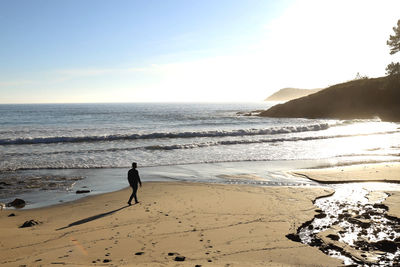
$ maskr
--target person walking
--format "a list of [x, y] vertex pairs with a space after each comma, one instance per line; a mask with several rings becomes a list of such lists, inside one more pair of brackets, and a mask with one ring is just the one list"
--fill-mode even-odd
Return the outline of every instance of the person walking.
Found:
[[131, 205], [131, 202], [134, 197], [135, 201], [135, 204], [139, 203], [137, 199], [137, 197], [138, 183], [142, 188], [142, 184], [139, 175], [138, 171], [136, 170], [137, 166], [137, 163], [135, 162], [132, 163], [132, 167], [128, 172], [128, 181], [132, 189], [132, 193], [128, 201], [128, 205]]

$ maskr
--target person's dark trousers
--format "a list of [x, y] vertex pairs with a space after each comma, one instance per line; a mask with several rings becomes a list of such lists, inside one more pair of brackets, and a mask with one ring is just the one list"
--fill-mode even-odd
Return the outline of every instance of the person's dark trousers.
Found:
[[136, 186], [132, 186], [132, 193], [129, 199], [128, 203], [131, 204], [131, 202], [133, 198], [135, 199], [135, 203], [138, 203], [137, 197], [136, 193], [137, 194], [138, 187]]

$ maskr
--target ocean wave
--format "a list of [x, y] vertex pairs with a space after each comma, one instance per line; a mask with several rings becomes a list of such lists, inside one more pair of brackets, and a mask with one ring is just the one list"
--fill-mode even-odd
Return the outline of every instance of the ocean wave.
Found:
[[200, 143], [185, 144], [163, 145], [148, 146], [144, 149], [155, 150], [164, 150], [187, 149], [191, 149], [196, 148], [216, 146], [223, 145], [234, 145], [247, 144], [268, 143], [289, 142], [306, 141], [340, 138], [361, 136], [380, 135], [399, 133], [399, 131], [390, 131], [386, 132], [380, 132], [364, 134], [351, 134], [343, 135], [321, 136], [295, 137], [283, 138], [258, 139], [254, 140], [233, 140], [215, 141]]
[[329, 128], [328, 123], [320, 123], [322, 124], [317, 124], [301, 126], [291, 126], [261, 129], [241, 129], [229, 131], [222, 130], [204, 131], [180, 132], [158, 132], [146, 134], [109, 135], [99, 136], [60, 136], [48, 137], [26, 138], [4, 139], [0, 139], [0, 145], [15, 145], [38, 144], [67, 143], [90, 142], [115, 141], [122, 140], [158, 139], [163, 138], [185, 138], [208, 137], [219, 137], [242, 136], [267, 135], [282, 134], [325, 130]]
[[319, 169], [330, 168], [341, 167], [358, 165], [367, 164], [387, 163], [396, 163], [400, 162], [400, 159], [373, 159], [369, 160], [365, 159], [367, 160], [355, 160], [347, 162], [330, 163], [315, 165], [317, 166], [306, 168], [309, 169]]
[[[113, 169], [130, 168], [130, 165], [120, 165], [116, 166], [107, 164], [95, 165], [81, 164], [83, 165], [65, 165], [61, 166], [48, 163], [48, 164], [39, 165], [31, 166], [20, 166], [8, 167], [0, 169], [0, 174], [7, 174], [19, 171], [44, 170], [50, 170], [87, 169]], [[358, 156], [348, 155], [342, 155], [339, 157], [334, 157], [337, 159], [344, 158], [348, 159], [345, 161], [341, 161], [333, 163], [331, 162], [318, 164], [313, 167], [307, 167], [307, 169], [314, 169], [347, 166], [362, 164], [385, 163], [395, 163], [400, 162], [400, 158], [387, 155], [380, 155], [381, 159], [377, 158], [373, 159], [362, 159]], [[296, 161], [296, 159], [280, 159], [276, 160], [268, 158], [260, 158], [258, 159], [249, 159], [213, 160], [197, 161], [180, 163], [150, 164], [140, 166], [141, 168], [154, 167], [159, 167], [183, 165], [209, 164], [222, 163], [247, 162], [260, 162], [267, 161], [265, 162], [284, 161]], [[317, 160], [314, 158], [305, 158], [304, 160]], [[352, 161], [351, 158], [356, 158]]]
[[[400, 133], [397, 131], [389, 131], [387, 132], [379, 132], [364, 134], [354, 134], [323, 136], [292, 137], [284, 138], [255, 139], [249, 140], [245, 139], [237, 140], [229, 140], [215, 141], [196, 143], [166, 145], [157, 145], [145, 146], [131, 147], [109, 148], [100, 149], [68, 150], [41, 152], [35, 152], [36, 156], [65, 154], [69, 155], [84, 154], [90, 154], [116, 152], [139, 150], [167, 150], [190, 149], [226, 145], [256, 144], [263, 143], [270, 143], [289, 142], [318, 140], [340, 138], [361, 136], [380, 135]], [[11, 152], [1, 154], [0, 156], [5, 158], [10, 157], [20, 157], [33, 154], [30, 152]], [[400, 147], [392, 146], [391, 149], [398, 149]], [[372, 149], [371, 151], [375, 151], [380, 149]], [[394, 156], [399, 154], [390, 154]], [[370, 153], [369, 155], [376, 155]], [[382, 154], [375, 154], [380, 155]]]
[[355, 124], [362, 123], [377, 123], [382, 122], [380, 118], [378, 117], [370, 119], [359, 119], [341, 120], [339, 121], [334, 124], [329, 125], [331, 126], [343, 126]]

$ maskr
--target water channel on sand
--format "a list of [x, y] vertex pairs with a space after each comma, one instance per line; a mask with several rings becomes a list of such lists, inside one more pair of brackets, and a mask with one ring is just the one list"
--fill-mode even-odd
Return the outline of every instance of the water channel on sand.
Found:
[[400, 262], [400, 220], [387, 214], [388, 208], [382, 202], [391, 194], [386, 192], [400, 190], [400, 185], [388, 183], [353, 183], [349, 184], [334, 185], [335, 192], [333, 195], [317, 199], [314, 204], [319, 208], [318, 213], [313, 220], [305, 223], [299, 228], [297, 234], [286, 235], [289, 239], [313, 246], [319, 247], [320, 250], [329, 255], [343, 260], [345, 265], [360, 266], [398, 266]]

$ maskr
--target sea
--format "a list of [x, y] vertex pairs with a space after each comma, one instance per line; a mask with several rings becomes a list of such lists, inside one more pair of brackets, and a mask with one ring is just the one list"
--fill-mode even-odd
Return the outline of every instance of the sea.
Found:
[[[107, 104], [36, 104], [0, 105], [0, 202], [6, 203], [16, 198], [22, 198], [27, 201], [27, 208], [35, 208], [73, 200], [84, 196], [118, 190], [127, 186], [126, 173], [132, 162], [137, 162], [142, 181], [176, 181], [248, 184], [267, 186], [281, 185], [314, 186], [313, 182], [289, 175], [288, 171], [294, 169], [339, 166], [363, 163], [400, 162], [400, 123], [383, 122], [378, 118], [367, 120], [349, 120], [259, 117], [255, 111], [264, 110], [275, 104], [270, 102], [254, 103], [129, 103]], [[88, 194], [76, 194], [76, 190], [89, 190]]]

